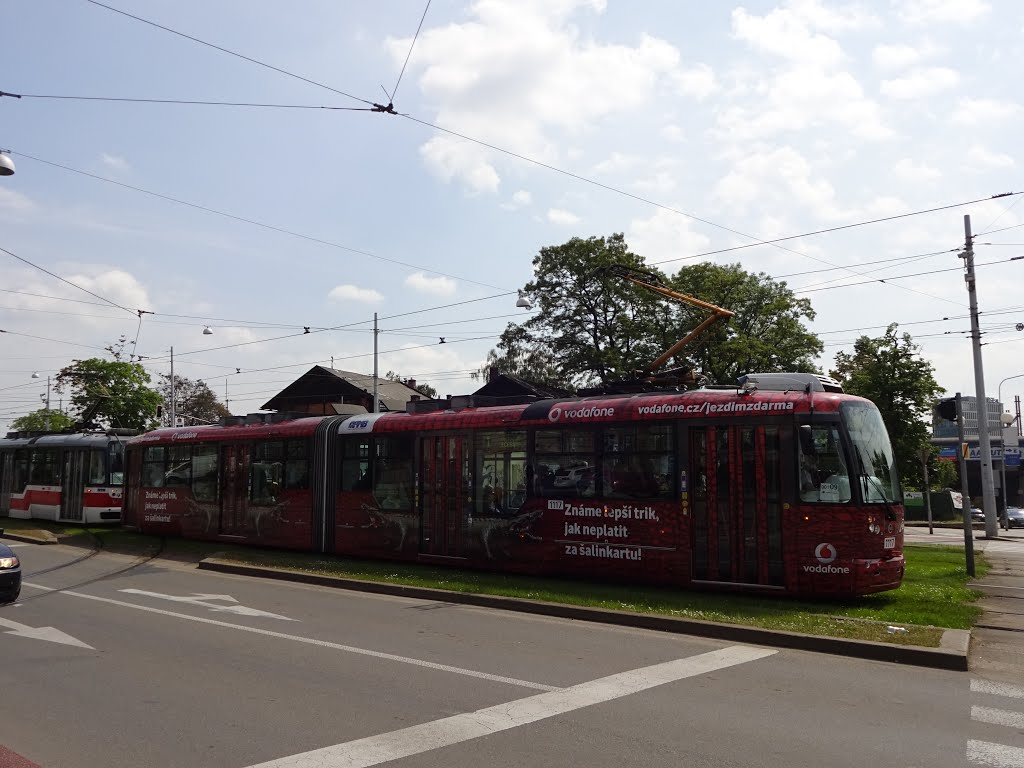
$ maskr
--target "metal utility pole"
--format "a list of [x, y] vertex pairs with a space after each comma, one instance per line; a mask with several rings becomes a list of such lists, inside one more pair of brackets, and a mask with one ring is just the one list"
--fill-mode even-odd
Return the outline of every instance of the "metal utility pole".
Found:
[[170, 349], [170, 425], [172, 428], [176, 427], [176, 397], [175, 393], [176, 385], [174, 373], [174, 364], [173, 345]]
[[920, 456], [922, 463], [924, 483], [923, 491], [929, 530], [929, 534], [934, 534], [933, 525], [932, 508], [930, 498], [930, 493], [928, 469], [928, 461], [931, 455], [930, 448], [925, 448], [920, 451]]
[[372, 412], [376, 414], [379, 410], [378, 385], [378, 317], [375, 311], [374, 316], [373, 341], [373, 407]]
[[973, 237], [971, 231], [970, 215], [964, 215], [965, 249], [961, 256], [965, 261], [965, 279], [969, 295], [970, 317], [977, 405], [980, 455], [979, 459], [981, 475], [986, 536], [996, 538], [999, 532], [994, 489], [990, 436], [989, 432], [987, 399], [985, 394], [984, 377], [977, 303], [976, 282], [974, 268]]
[[975, 577], [975, 564], [973, 542], [973, 535], [970, 500], [967, 476], [967, 466], [964, 452], [966, 447], [964, 436], [961, 393], [957, 392], [955, 397], [957, 422], [959, 441], [959, 465], [961, 480], [961, 487], [962, 499], [961, 506], [963, 521], [967, 575]]

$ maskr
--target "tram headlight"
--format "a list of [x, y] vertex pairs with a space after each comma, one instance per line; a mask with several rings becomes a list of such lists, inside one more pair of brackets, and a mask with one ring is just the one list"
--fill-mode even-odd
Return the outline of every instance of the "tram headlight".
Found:
[[0, 569], [12, 569], [18, 567], [20, 563], [17, 557], [2, 557], [0, 560]]

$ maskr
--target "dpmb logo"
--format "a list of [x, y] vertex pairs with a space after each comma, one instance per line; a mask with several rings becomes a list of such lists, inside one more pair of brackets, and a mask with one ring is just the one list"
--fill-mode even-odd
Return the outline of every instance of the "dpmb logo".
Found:
[[849, 567], [832, 565], [838, 556], [838, 552], [835, 546], [830, 543], [821, 543], [815, 547], [814, 555], [819, 564], [815, 565], [803, 565], [803, 572], [821, 574], [850, 574]]

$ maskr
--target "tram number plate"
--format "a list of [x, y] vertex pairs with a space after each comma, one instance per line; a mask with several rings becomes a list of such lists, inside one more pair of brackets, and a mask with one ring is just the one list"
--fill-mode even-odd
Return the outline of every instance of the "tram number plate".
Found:
[[891, 549], [895, 548], [896, 544], [896, 537], [885, 537], [883, 544], [883, 549]]

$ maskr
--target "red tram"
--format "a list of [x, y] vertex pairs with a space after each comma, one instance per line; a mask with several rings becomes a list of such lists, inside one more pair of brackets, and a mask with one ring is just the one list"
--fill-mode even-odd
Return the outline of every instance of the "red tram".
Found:
[[904, 573], [902, 499], [888, 436], [877, 408], [867, 400], [845, 394], [830, 380], [807, 374], [765, 374], [744, 377], [738, 387], [499, 404], [472, 397], [410, 403], [406, 412], [305, 418], [266, 413], [228, 419], [220, 426], [158, 430], [129, 440], [124, 522], [146, 532], [340, 554], [539, 574], [545, 573], [689, 587], [710, 587], [803, 594], [862, 594], [899, 587]]
[[124, 452], [126, 435], [111, 431], [43, 434], [37, 433], [10, 433], [0, 441], [0, 517], [28, 518], [87, 523], [120, 523], [124, 477]]

